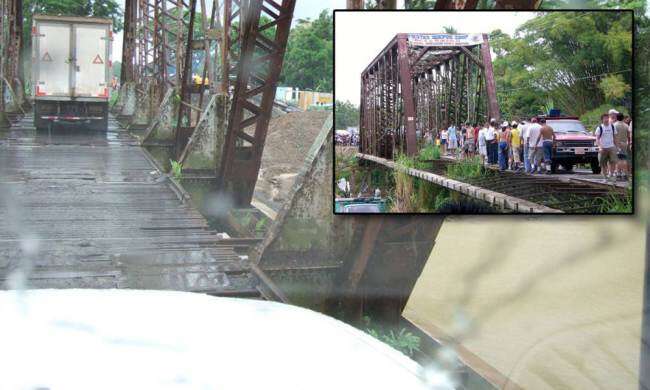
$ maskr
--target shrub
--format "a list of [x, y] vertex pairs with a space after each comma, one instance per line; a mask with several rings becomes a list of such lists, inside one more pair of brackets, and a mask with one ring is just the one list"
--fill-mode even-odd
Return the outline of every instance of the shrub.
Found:
[[447, 166], [447, 176], [453, 179], [469, 179], [478, 177], [484, 174], [484, 168], [479, 157], [475, 156], [470, 158], [465, 159], [452, 163]]
[[178, 162], [179, 161], [170, 160], [171, 166], [172, 174], [175, 179], [181, 179], [182, 177], [182, 163]]

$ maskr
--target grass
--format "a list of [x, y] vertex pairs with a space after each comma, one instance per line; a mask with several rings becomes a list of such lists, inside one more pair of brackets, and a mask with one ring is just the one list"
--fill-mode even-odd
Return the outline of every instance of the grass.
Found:
[[171, 161], [170, 159], [172, 176], [177, 180], [182, 178], [182, 163], [172, 160]]
[[420, 337], [407, 330], [406, 328], [400, 328], [398, 332], [392, 329], [388, 330], [373, 324], [368, 316], [364, 316], [363, 320], [365, 332], [377, 339], [413, 358], [415, 352], [419, 352], [421, 341]]
[[[392, 211], [397, 212], [413, 212], [417, 211], [416, 202], [417, 204], [417, 194], [415, 190], [415, 179], [408, 174], [400, 169], [395, 169], [394, 172], [395, 189], [393, 207]], [[400, 153], [395, 159], [395, 163], [404, 168], [415, 168], [416, 163], [414, 159]]]
[[632, 212], [632, 195], [631, 190], [629, 188], [627, 196], [623, 197], [612, 195], [608, 197], [604, 198], [600, 198], [602, 202], [601, 204], [600, 211], [602, 213], [628, 213]]
[[456, 162], [452, 163], [447, 166], [447, 176], [453, 179], [470, 179], [479, 177], [484, 175], [485, 171], [480, 159], [477, 155], [466, 159], [460, 160]]
[[420, 160], [436, 160], [441, 158], [441, 151], [439, 146], [429, 145], [424, 148], [420, 149], [419, 154], [419, 156], [418, 156]]

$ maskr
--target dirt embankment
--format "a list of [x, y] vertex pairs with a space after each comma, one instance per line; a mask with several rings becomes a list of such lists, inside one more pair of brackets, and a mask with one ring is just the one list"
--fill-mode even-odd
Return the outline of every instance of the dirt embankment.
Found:
[[255, 197], [277, 211], [281, 205], [285, 201], [298, 173], [302, 167], [307, 154], [329, 115], [331, 111], [308, 111], [304, 112], [293, 112], [271, 119], [263, 153], [260, 172], [255, 190]]

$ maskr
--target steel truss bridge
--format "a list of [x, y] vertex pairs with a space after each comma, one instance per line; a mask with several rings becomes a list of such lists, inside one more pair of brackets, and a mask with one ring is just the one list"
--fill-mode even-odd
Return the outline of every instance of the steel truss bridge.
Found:
[[397, 153], [412, 155], [417, 154], [417, 142], [416, 131], [435, 131], [465, 122], [482, 123], [491, 118], [499, 119], [499, 108], [487, 34], [397, 34], [361, 74], [360, 131], [360, 152], [392, 160]]
[[[172, 149], [176, 160], [183, 162], [183, 175], [195, 172], [215, 179], [218, 195], [235, 200], [233, 210], [248, 211], [258, 173], [296, 0], [125, 0], [124, 35], [120, 91], [107, 134], [37, 132], [32, 126], [29, 100], [24, 97], [25, 76], [19, 59], [28, 42], [23, 42], [22, 0], [0, 0], [0, 69], [3, 82], [0, 105], [0, 288], [4, 288], [17, 270], [29, 287], [148, 288], [197, 291], [218, 295], [250, 296], [295, 303], [323, 311], [338, 312], [342, 309], [360, 319], [364, 307], [377, 306], [395, 323], [431, 250], [443, 218], [417, 217], [390, 221], [334, 217], [332, 207], [332, 188], [326, 178], [332, 176], [333, 128], [331, 115], [315, 140], [283, 208], [279, 210], [262, 238], [251, 236], [225, 237], [211, 227], [182, 187], [155, 162], [143, 145], [163, 145]], [[394, 292], [390, 302], [377, 298], [376, 289], [387, 289]], [[191, 80], [200, 62], [200, 82]], [[393, 277], [388, 283], [384, 278], [386, 268]], [[393, 262], [398, 255], [405, 260]]]

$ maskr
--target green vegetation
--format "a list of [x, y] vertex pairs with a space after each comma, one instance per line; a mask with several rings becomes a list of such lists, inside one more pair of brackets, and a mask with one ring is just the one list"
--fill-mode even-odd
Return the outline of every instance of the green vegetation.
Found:
[[628, 107], [627, 112], [631, 105], [632, 16], [628, 13], [609, 13], [568, 12], [542, 14], [519, 27], [513, 38], [497, 29], [490, 34], [491, 46], [497, 55], [494, 66], [500, 109], [509, 116], [525, 116], [546, 112], [550, 103], [567, 114], [580, 116], [600, 105]]
[[401, 328], [397, 331], [393, 329], [384, 329], [384, 328], [373, 324], [368, 316], [363, 316], [364, 327], [364, 331], [375, 338], [387, 344], [393, 348], [413, 358], [415, 352], [420, 352], [420, 345], [421, 341], [420, 337], [407, 330], [406, 328]]
[[359, 127], [359, 109], [353, 104], [348, 101], [343, 102], [337, 100], [335, 103], [335, 129], [345, 129], [348, 127]]
[[480, 157], [475, 156], [469, 158], [460, 160], [456, 162], [452, 163], [447, 166], [447, 176], [453, 179], [470, 179], [482, 176], [487, 172], [481, 162]]
[[585, 126], [588, 131], [593, 131], [601, 122], [601, 114], [608, 112], [609, 109], [614, 108], [618, 111], [628, 116], [629, 111], [625, 107], [621, 106], [615, 106], [604, 104], [594, 109], [589, 111], [588, 111], [580, 116], [580, 120]]
[[182, 163], [181, 163], [177, 161], [171, 160], [170, 159], [172, 176], [176, 179], [181, 179], [182, 177]]
[[606, 198], [601, 198], [602, 204], [601, 202], [600, 213], [628, 213], [632, 212], [632, 193], [631, 188], [628, 192], [627, 196], [623, 197], [616, 195], [611, 195]]
[[280, 79], [281, 84], [305, 90], [311, 90], [323, 92], [331, 92], [333, 87], [333, 19], [332, 12], [326, 9], [322, 11], [318, 18], [314, 20], [306, 19], [300, 19], [290, 33], [282, 73]]
[[23, 0], [23, 6], [24, 25], [23, 30], [23, 41], [27, 47], [31, 47], [31, 38], [32, 16], [38, 14], [69, 16], [89, 16], [103, 18], [110, 18], [113, 22], [113, 32], [123, 31], [123, 11], [118, 1], [114, 0]]
[[[418, 198], [415, 189], [415, 178], [409, 175], [401, 169], [396, 168], [394, 171], [395, 189], [393, 208], [393, 212], [414, 212], [418, 210], [417, 204]], [[415, 160], [403, 154], [396, 156], [395, 163], [402, 168], [415, 168]]]
[[441, 150], [439, 146], [435, 145], [428, 145], [423, 148], [420, 149], [418, 157], [421, 160], [435, 160], [440, 159], [441, 155]]
[[[650, 57], [650, 20], [644, 12], [635, 14], [636, 30], [636, 42], [635, 53], [636, 57], [635, 70], [635, 103], [636, 115], [633, 117], [634, 121], [633, 126], [635, 133], [636, 141], [636, 145], [649, 145], [650, 127], [650, 93], [650, 65], [648, 61]], [[648, 147], [635, 148], [636, 158], [638, 156], [637, 167], [648, 167]]]

